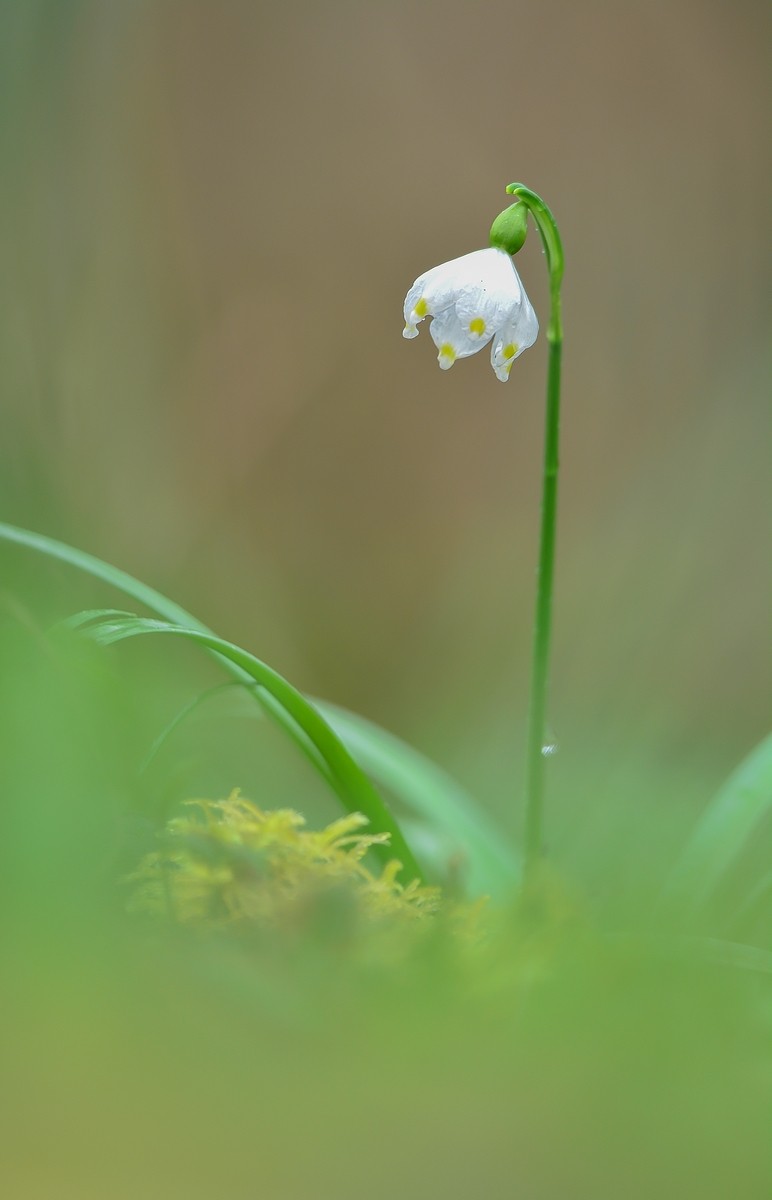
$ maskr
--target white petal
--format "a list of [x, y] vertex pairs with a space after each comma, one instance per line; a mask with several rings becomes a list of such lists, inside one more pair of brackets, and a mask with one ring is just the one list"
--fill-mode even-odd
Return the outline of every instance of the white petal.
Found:
[[[431, 322], [430, 329], [431, 336], [440, 353], [441, 365], [448, 366], [457, 358], [468, 357], [482, 349], [490, 339], [490, 335], [482, 337], [471, 334], [468, 329], [459, 319], [455, 309], [451, 308]], [[443, 359], [450, 360], [443, 363]]]
[[431, 336], [438, 348], [441, 368], [448, 369], [456, 359], [471, 356], [493, 339], [491, 361], [498, 378], [505, 380], [516, 357], [536, 340], [538, 322], [523, 288], [511, 257], [501, 249], [489, 248], [474, 252], [436, 267], [420, 276], [408, 293], [404, 305], [405, 323], [404, 336], [410, 338], [417, 336], [417, 325], [427, 316], [433, 317], [430, 327]]
[[428, 316], [435, 316], [446, 310], [454, 301], [456, 290], [454, 282], [454, 261], [434, 268], [418, 277], [408, 292], [403, 307], [405, 325], [403, 336], [410, 338], [417, 336], [417, 325]]
[[522, 301], [512, 317], [502, 328], [494, 339], [491, 348], [491, 362], [498, 379], [504, 382], [508, 379], [512, 364], [521, 353], [535, 343], [539, 327], [536, 315], [524, 290], [522, 290]]
[[459, 319], [471, 335], [483, 339], [483, 345], [508, 321], [521, 302], [522, 288], [511, 259], [505, 252], [497, 249], [489, 249], [469, 256], [460, 261], [465, 265], [464, 276], [458, 287], [455, 308]]
[[456, 269], [455, 275], [457, 289], [459, 294], [467, 290], [477, 290], [503, 300], [508, 299], [514, 302], [518, 299], [522, 288], [511, 258], [506, 252], [497, 248], [488, 248], [465, 256], [455, 261]]

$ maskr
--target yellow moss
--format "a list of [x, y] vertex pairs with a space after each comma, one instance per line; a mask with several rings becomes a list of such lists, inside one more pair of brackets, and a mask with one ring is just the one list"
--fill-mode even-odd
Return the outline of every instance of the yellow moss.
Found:
[[247, 921], [271, 925], [284, 923], [313, 896], [336, 889], [349, 893], [359, 915], [368, 920], [391, 918], [416, 922], [439, 910], [441, 891], [412, 881], [405, 886], [397, 878], [402, 865], [393, 859], [377, 875], [362, 862], [371, 846], [388, 844], [389, 835], [361, 833], [368, 820], [359, 813], [347, 814], [318, 831], [307, 830], [304, 816], [291, 809], [264, 811], [234, 791], [226, 801], [192, 800], [185, 805], [191, 812], [168, 822], [164, 848], [147, 856], [130, 879], [136, 886], [131, 902], [131, 910], [170, 914], [184, 923], [216, 925]]

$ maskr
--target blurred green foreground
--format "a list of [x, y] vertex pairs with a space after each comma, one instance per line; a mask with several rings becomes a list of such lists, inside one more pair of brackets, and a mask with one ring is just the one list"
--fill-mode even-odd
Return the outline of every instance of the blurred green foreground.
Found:
[[312, 894], [280, 922], [187, 925], [128, 911], [128, 875], [154, 847], [166, 815], [181, 811], [138, 781], [137, 748], [145, 734], [147, 693], [107, 651], [45, 636], [29, 611], [4, 621], [2, 695], [4, 790], [0, 885], [3, 948], [2, 1119], [4, 1194], [23, 1200], [42, 1198], [355, 1197], [759, 1197], [766, 1195], [770, 998], [766, 979], [749, 962], [736, 965], [642, 911], [617, 932], [568, 881], [547, 872], [518, 904], [484, 906], [466, 936], [430, 915], [419, 938], [412, 926], [364, 923], [346, 891]]

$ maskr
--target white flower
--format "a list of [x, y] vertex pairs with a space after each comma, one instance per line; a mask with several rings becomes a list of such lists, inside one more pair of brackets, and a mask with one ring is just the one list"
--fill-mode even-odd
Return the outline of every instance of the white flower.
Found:
[[438, 359], [441, 369], [449, 369], [457, 359], [470, 356], [492, 341], [491, 356], [492, 366], [499, 380], [506, 382], [515, 359], [537, 339], [538, 321], [510, 256], [503, 249], [489, 248], [474, 252], [429, 270], [417, 279], [406, 296], [404, 307], [405, 326], [402, 336], [413, 339], [418, 333], [418, 324], [428, 316], [433, 318], [429, 331], [439, 351]]

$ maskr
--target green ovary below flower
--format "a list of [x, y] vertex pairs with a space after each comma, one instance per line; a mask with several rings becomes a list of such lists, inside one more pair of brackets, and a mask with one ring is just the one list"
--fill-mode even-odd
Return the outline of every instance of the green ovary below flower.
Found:
[[498, 379], [506, 382], [515, 359], [535, 342], [539, 327], [537, 318], [524, 289], [511, 257], [503, 249], [493, 247], [471, 253], [429, 270], [417, 279], [407, 294], [404, 305], [405, 326], [402, 336], [413, 339], [418, 333], [418, 323], [431, 316], [430, 334], [438, 349], [438, 360], [441, 369], [449, 369], [457, 359], [470, 356], [491, 342], [491, 363]]

